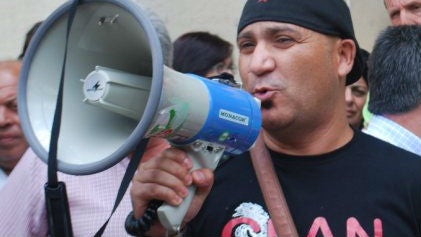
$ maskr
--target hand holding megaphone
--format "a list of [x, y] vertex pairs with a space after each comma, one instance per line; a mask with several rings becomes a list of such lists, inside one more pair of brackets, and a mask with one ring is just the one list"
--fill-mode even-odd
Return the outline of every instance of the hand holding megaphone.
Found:
[[[134, 218], [139, 219], [143, 214], [150, 201], [158, 199], [162, 200], [167, 204], [164, 210], [168, 207], [179, 208], [187, 207], [186, 212], [180, 217], [176, 217], [170, 216], [170, 218], [182, 218], [175, 223], [185, 223], [191, 220], [195, 216], [202, 205], [213, 184], [213, 174], [210, 169], [198, 169], [194, 170], [193, 166], [194, 158], [188, 157], [187, 153], [182, 150], [175, 148], [169, 148], [163, 152], [158, 156], [143, 163], [139, 166], [138, 171], [134, 177], [132, 186], [131, 195], [134, 211]], [[167, 229], [169, 221], [161, 218], [167, 215], [163, 212], [160, 217], [161, 224]], [[192, 192], [192, 187], [195, 187], [196, 192]]]

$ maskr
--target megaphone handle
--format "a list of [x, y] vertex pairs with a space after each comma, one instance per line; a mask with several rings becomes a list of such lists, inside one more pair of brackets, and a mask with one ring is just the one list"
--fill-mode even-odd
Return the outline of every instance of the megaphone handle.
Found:
[[[196, 141], [194, 144], [178, 147], [186, 151], [187, 155], [192, 158], [193, 166], [192, 171], [201, 168], [208, 168], [214, 170], [223, 154], [224, 148], [215, 144], [209, 144], [205, 142], [200, 142], [200, 147]], [[192, 201], [196, 191], [196, 187], [192, 185], [188, 187], [189, 194], [188, 195], [179, 206], [173, 206], [165, 203], [159, 207], [157, 211], [158, 217], [161, 223], [166, 229], [172, 233], [179, 233], [182, 222]], [[214, 145], [218, 146], [215, 149]], [[213, 149], [209, 149], [210, 146]]]
[[163, 204], [163, 205], [159, 207], [157, 211], [160, 222], [171, 234], [180, 232], [182, 221], [187, 212], [188, 208], [189, 208], [195, 194], [196, 188], [195, 186], [189, 186], [188, 189], [189, 193], [188, 195], [179, 206], [172, 206], [168, 204]]

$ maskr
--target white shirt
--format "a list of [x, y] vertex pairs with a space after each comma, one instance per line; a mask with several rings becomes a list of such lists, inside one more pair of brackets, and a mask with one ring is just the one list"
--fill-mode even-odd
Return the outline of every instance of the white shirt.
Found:
[[411, 132], [405, 128], [401, 126], [395, 122], [383, 116], [377, 115], [373, 115], [369, 122], [368, 127], [363, 131], [366, 133], [373, 136], [406, 150], [421, 156], [421, 139]]
[[[32, 237], [35, 236], [46, 236], [48, 227], [43, 185], [47, 180], [47, 165], [38, 158], [31, 149], [28, 149], [9, 176], [6, 184], [0, 191], [0, 237], [7, 236]], [[110, 214], [123, 176], [129, 163], [129, 159], [125, 158], [118, 164], [102, 172], [90, 175], [80, 176], [75, 176], [58, 172], [58, 177], [59, 181], [64, 181], [66, 185], [74, 236], [93, 236], [105, 222]], [[121, 203], [112, 217], [103, 235], [104, 237], [129, 236], [124, 229], [124, 221], [130, 211], [132, 210], [129, 191], [127, 191]], [[144, 154], [144, 159], [148, 159], [169, 146], [165, 143], [158, 143], [152, 147], [149, 146]]]
[[0, 190], [6, 182], [7, 181], [7, 177], [8, 177], [4, 171], [0, 168]]

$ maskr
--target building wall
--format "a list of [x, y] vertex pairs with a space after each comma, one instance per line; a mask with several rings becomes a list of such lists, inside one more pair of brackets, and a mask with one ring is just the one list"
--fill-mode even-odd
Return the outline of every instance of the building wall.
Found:
[[[173, 0], [138, 0], [144, 5], [154, 10], [165, 22], [169, 30], [171, 38], [174, 39], [184, 32], [195, 30], [205, 30], [219, 35], [235, 44], [236, 29], [242, 7], [245, 2], [245, 0]], [[44, 19], [59, 6], [65, 2], [65, 0], [12, 0], [14, 1], [0, 0], [0, 14], [3, 18], [0, 22], [0, 27], [3, 37], [0, 47], [0, 59], [8, 59], [17, 57], [22, 47], [26, 31], [31, 27], [34, 22]], [[376, 36], [389, 22], [383, 4], [383, 0], [346, 0], [350, 6], [357, 38], [362, 46], [370, 51]], [[235, 50], [235, 58], [238, 54]]]
[[375, 40], [380, 31], [387, 27], [390, 23], [387, 13], [384, 7], [383, 0], [350, 0], [351, 10], [355, 32], [358, 41], [361, 47], [371, 51]]

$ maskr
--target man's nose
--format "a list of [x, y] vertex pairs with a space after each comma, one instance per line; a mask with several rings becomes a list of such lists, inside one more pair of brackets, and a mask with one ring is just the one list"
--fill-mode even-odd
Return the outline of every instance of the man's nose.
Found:
[[263, 44], [258, 44], [255, 49], [250, 63], [250, 70], [256, 75], [261, 75], [267, 72], [273, 71], [276, 66], [276, 63], [270, 50], [267, 45]]

